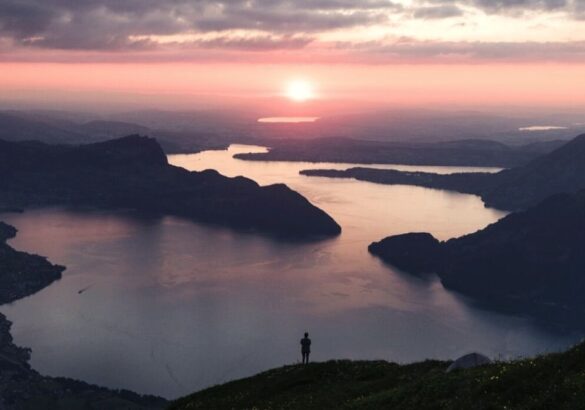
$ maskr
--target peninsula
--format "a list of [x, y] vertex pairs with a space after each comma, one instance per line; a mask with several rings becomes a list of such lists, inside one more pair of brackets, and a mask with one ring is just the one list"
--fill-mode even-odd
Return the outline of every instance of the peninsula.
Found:
[[154, 215], [174, 215], [205, 223], [218, 224], [238, 229], [263, 232], [285, 238], [304, 238], [335, 236], [341, 232], [340, 226], [326, 213], [313, 205], [301, 195], [282, 184], [261, 187], [255, 182], [244, 177], [228, 178], [213, 170], [193, 172], [169, 165], [162, 149], [154, 139], [135, 135], [110, 141], [85, 145], [49, 145], [38, 142], [12, 142], [0, 141], [0, 173], [4, 176], [0, 180], [0, 208], [25, 208], [49, 206], [87, 207], [109, 209], [130, 209]]
[[437, 273], [446, 288], [458, 291], [492, 306], [503, 306], [540, 315], [550, 313], [567, 322], [581, 319], [585, 313], [585, 302], [582, 296], [585, 292], [585, 254], [582, 247], [585, 242], [585, 190], [575, 194], [561, 194], [554, 196], [527, 210], [511, 214], [484, 229], [472, 234], [442, 242], [425, 233], [414, 233], [388, 237], [369, 246], [369, 251], [386, 262], [410, 273]]

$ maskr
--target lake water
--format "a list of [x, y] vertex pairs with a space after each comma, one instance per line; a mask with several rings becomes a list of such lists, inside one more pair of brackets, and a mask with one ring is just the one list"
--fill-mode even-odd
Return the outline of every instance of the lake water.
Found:
[[[379, 185], [351, 180], [303, 177], [297, 171], [309, 168], [346, 168], [353, 165], [280, 162], [251, 162], [232, 159], [233, 153], [263, 151], [261, 147], [232, 146], [228, 151], [214, 151], [169, 157], [172, 163], [193, 170], [213, 168], [228, 176], [245, 175], [265, 184], [284, 181], [334, 217], [343, 228], [341, 237], [311, 244], [278, 242], [260, 235], [241, 233], [175, 218], [145, 219], [130, 214], [46, 209], [0, 217], [20, 229], [18, 235], [11, 243], [15, 248], [48, 256], [52, 262], [67, 265], [63, 279], [34, 295], [0, 309], [14, 322], [13, 333], [16, 343], [33, 348], [32, 365], [43, 374], [78, 378], [93, 383], [173, 398], [201, 388], [299, 360], [299, 338], [308, 330], [313, 340], [313, 360], [321, 361], [334, 358], [379, 359], [407, 362], [429, 358], [451, 359], [472, 351], [480, 351], [492, 357], [508, 358], [562, 349], [579, 339], [581, 334], [554, 333], [540, 328], [529, 320], [481, 310], [443, 288], [436, 278], [419, 278], [394, 270], [368, 254], [367, 245], [388, 235], [414, 231], [430, 231], [442, 240], [474, 231], [500, 219], [504, 214], [485, 208], [478, 197], [415, 187]], [[398, 167], [391, 168], [447, 172], [474, 170], [467, 168], [422, 167]]]

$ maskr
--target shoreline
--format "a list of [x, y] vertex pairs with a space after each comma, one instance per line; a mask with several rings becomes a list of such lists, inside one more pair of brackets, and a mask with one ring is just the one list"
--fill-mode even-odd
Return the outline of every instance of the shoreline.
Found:
[[[111, 410], [128, 408], [141, 409], [164, 409], [168, 403], [166, 399], [151, 395], [142, 395], [123, 389], [111, 389], [87, 383], [83, 381], [70, 378], [43, 376], [30, 366], [32, 350], [26, 347], [16, 346], [10, 331], [12, 323], [4, 314], [0, 313], [0, 408], [9, 410], [19, 408], [44, 409], [49, 408], [57, 410], [73, 405], [77, 408], [98, 405], [106, 405]], [[17, 229], [0, 221], [0, 279], [3, 285], [0, 291], [0, 307], [34, 294], [50, 285], [61, 278], [65, 267], [53, 264], [41, 256], [15, 250], [5, 242], [17, 235]]]

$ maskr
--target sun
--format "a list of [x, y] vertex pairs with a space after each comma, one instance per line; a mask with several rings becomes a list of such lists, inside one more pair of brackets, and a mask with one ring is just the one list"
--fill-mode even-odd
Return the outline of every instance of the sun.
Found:
[[302, 80], [295, 80], [290, 82], [287, 86], [285, 94], [287, 98], [297, 102], [303, 102], [311, 99], [315, 97], [312, 85], [308, 81]]

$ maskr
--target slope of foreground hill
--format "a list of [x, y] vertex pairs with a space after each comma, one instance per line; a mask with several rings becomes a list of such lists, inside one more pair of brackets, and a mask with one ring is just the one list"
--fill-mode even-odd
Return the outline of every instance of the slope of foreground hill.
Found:
[[445, 286], [493, 304], [508, 303], [558, 311], [568, 318], [582, 316], [585, 312], [585, 197], [585, 190], [575, 194], [559, 194], [528, 210], [512, 214], [478, 232], [441, 243], [429, 234], [408, 234], [390, 237], [369, 246], [369, 250], [387, 262], [411, 273], [436, 272]]
[[479, 195], [487, 206], [505, 210], [517, 211], [535, 205], [550, 196], [559, 193], [570, 193], [585, 189], [585, 133], [559, 148], [530, 162], [524, 166], [508, 169], [495, 174], [477, 173], [462, 173], [447, 175], [419, 172], [405, 172], [367, 168], [351, 168], [345, 171], [333, 170], [306, 170], [300, 172], [304, 175], [343, 178], [352, 178], [377, 183], [411, 185], [448, 190]]
[[59, 205], [68, 206], [85, 206], [112, 209], [134, 209], [156, 215], [169, 214], [236, 228], [257, 230], [285, 237], [329, 236], [339, 234], [341, 230], [338, 224], [328, 215], [308, 202], [304, 197], [282, 184], [261, 187], [253, 181], [244, 177], [228, 178], [214, 171], [192, 172], [168, 164], [165, 154], [154, 139], [136, 136], [132, 136], [105, 142], [79, 146], [51, 145], [35, 142], [19, 143], [0, 141], [0, 207], [29, 207]]
[[173, 410], [221, 409], [256, 410], [313, 410], [339, 409], [368, 410], [391, 409], [397, 410], [472, 409], [476, 410], [501, 409], [547, 410], [552, 409], [585, 409], [585, 345], [579, 345], [566, 352], [510, 362], [500, 362], [476, 368], [445, 372], [450, 362], [428, 361], [407, 365], [401, 365], [380, 361], [367, 362], [337, 361], [311, 364], [307, 366], [287, 366], [262, 373], [258, 375], [207, 389], [176, 401], [169, 408]]

